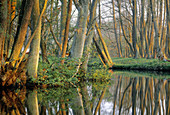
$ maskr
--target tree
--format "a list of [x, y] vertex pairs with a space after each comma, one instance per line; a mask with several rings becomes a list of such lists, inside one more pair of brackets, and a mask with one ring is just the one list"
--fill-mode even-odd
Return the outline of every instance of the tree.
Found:
[[0, 3], [0, 67], [2, 65], [4, 58], [3, 60], [3, 55], [4, 45], [5, 39], [7, 28], [7, 1], [5, 0], [1, 0]]
[[119, 57], [122, 57], [122, 52], [121, 52], [118, 38], [117, 31], [117, 26], [116, 22], [115, 9], [115, 5], [114, 0], [112, 0], [113, 12], [113, 18], [114, 28], [114, 32], [116, 40], [117, 45], [117, 49]]
[[132, 4], [133, 2], [133, 10], [132, 8], [133, 14], [133, 22], [132, 35], [132, 42], [133, 40], [132, 44], [133, 42], [134, 54], [134, 58], [137, 58], [138, 53], [137, 48], [137, 4], [136, 0], [133, 0]]
[[[41, 33], [41, 24], [41, 20], [39, 20], [38, 21], [40, 15], [39, 0], [34, 0], [32, 13], [32, 32], [36, 31], [34, 30], [37, 29], [37, 31], [31, 43], [30, 47], [30, 51], [28, 59], [27, 69], [28, 77], [37, 77], [38, 62], [39, 58], [40, 45]], [[38, 25], [37, 24], [37, 23], [40, 23]], [[39, 21], [40, 21], [40, 22], [38, 22]]]
[[17, 32], [15, 37], [14, 42], [12, 49], [12, 53], [11, 54], [10, 59], [12, 62], [12, 66], [14, 67], [17, 60], [19, 60], [19, 55], [21, 51], [25, 38], [27, 29], [30, 19], [32, 9], [33, 3], [33, 1], [31, 0], [23, 0], [22, 3], [22, 8], [19, 19], [18, 24]]

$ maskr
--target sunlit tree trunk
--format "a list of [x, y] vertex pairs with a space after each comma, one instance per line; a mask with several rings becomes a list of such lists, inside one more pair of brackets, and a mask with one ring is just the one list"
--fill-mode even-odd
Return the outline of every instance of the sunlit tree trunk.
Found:
[[[69, 0], [68, 11], [66, 24], [65, 29], [64, 39], [62, 47], [63, 47], [62, 50], [62, 56], [60, 57], [64, 58], [66, 55], [67, 46], [68, 42], [69, 32], [69, 28], [71, 15], [72, 7], [72, 0]], [[61, 62], [64, 63], [64, 60]]]
[[97, 23], [97, 21], [95, 25], [98, 35], [99, 35], [99, 38], [101, 42], [103, 49], [103, 55], [107, 56], [106, 57], [105, 60], [107, 58], [108, 63], [107, 61], [108, 66], [110, 66], [110, 68], [113, 64], [112, 60], [109, 53], [108, 49], [103, 37], [100, 29]]
[[[67, 0], [61, 0], [62, 5], [61, 10], [61, 16], [60, 29], [60, 44], [63, 44], [64, 40], [65, 29], [67, 16]], [[60, 50], [59, 53], [59, 55], [61, 55], [61, 51], [63, 50]], [[62, 49], [62, 46], [61, 47]]]
[[12, 33], [13, 26], [15, 17], [16, 11], [17, 0], [8, 0], [8, 13], [7, 22], [8, 20], [7, 27], [7, 32], [8, 30], [6, 37], [5, 42], [4, 46], [5, 44], [4, 49], [4, 55], [5, 61], [7, 59], [9, 54], [9, 50], [11, 49], [12, 39], [13, 38]]
[[[27, 68], [29, 78], [30, 77], [37, 77], [37, 71], [38, 65], [39, 55], [40, 47], [41, 31], [41, 21], [39, 25], [38, 24], [38, 29], [31, 43], [30, 48], [30, 52], [29, 54]], [[39, 17], [40, 16], [39, 1], [40, 0], [34, 0], [33, 10], [32, 15], [32, 32], [34, 32], [37, 26]]]
[[3, 58], [4, 43], [6, 34], [7, 24], [7, 1], [5, 0], [1, 0], [0, 3], [0, 66], [1, 66]]
[[30, 21], [31, 14], [33, 3], [33, 1], [31, 0], [23, 0], [22, 3], [22, 7], [19, 19], [19, 24], [18, 26], [16, 35], [14, 40], [14, 44], [12, 50], [11, 57], [10, 55], [10, 60], [12, 60], [12, 66], [14, 66], [17, 59], [18, 61], [19, 59], [18, 60], [19, 56], [19, 55], [21, 51], [22, 47], [23, 46], [26, 34], [28, 25]]

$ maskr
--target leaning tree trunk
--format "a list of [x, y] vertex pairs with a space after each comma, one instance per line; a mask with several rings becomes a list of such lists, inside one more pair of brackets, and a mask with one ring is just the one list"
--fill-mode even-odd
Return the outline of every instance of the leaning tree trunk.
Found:
[[5, 39], [7, 26], [6, 27], [7, 23], [7, 1], [5, 0], [1, 0], [0, 3], [0, 66], [1, 66], [3, 58], [4, 43]]
[[87, 70], [87, 66], [90, 55], [91, 46], [93, 37], [94, 37], [94, 27], [96, 22], [95, 15], [96, 17], [96, 12], [97, 4], [98, 0], [93, 0], [90, 10], [90, 19], [88, 25], [88, 30], [86, 35], [87, 35], [86, 37], [84, 49], [83, 56], [84, 56], [84, 60], [82, 64], [81, 68], [85, 73]]
[[21, 50], [23, 46], [27, 30], [28, 25], [30, 21], [30, 18], [33, 4], [33, 0], [27, 0], [23, 0], [23, 4], [24, 2], [24, 1], [27, 3], [21, 5], [24, 5], [24, 11], [23, 16], [21, 16], [22, 19], [18, 21], [21, 21], [21, 26], [19, 23], [18, 27], [19, 26], [17, 30], [17, 35], [16, 33], [14, 44], [12, 50], [11, 57], [10, 55], [10, 60], [12, 60], [12, 66], [14, 67], [16, 60], [18, 60]]
[[[40, 45], [41, 33], [41, 21], [39, 25], [38, 24], [38, 29], [31, 43], [30, 47], [30, 51], [28, 61], [27, 67], [28, 77], [37, 77], [37, 70], [38, 66], [39, 54]], [[40, 0], [34, 0], [33, 10], [32, 15], [32, 30], [33, 28], [32, 32], [34, 32], [36, 28], [38, 20], [40, 14], [39, 1]]]

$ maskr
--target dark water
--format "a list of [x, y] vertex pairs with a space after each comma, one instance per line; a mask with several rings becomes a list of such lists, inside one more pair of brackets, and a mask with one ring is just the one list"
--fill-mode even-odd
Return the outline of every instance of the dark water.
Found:
[[24, 87], [23, 88], [14, 90], [6, 89], [0, 91], [0, 115], [35, 115], [84, 115], [130, 115], [170, 115], [170, 75], [161, 73], [161, 74], [154, 73], [134, 72], [123, 72], [117, 71], [114, 72], [110, 81], [100, 82], [88, 81], [90, 82], [83, 82], [78, 86], [71, 86], [47, 89], [39, 89], [29, 90]]

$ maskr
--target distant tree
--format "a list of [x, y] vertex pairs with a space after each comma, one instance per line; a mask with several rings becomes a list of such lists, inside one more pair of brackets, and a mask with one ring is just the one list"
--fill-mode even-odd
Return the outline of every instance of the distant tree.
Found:
[[133, 2], [133, 10], [132, 8], [133, 14], [133, 22], [132, 35], [132, 42], [133, 40], [132, 44], [133, 42], [134, 54], [134, 58], [137, 58], [138, 54], [137, 47], [137, 4], [136, 0], [133, 0], [132, 4]]

